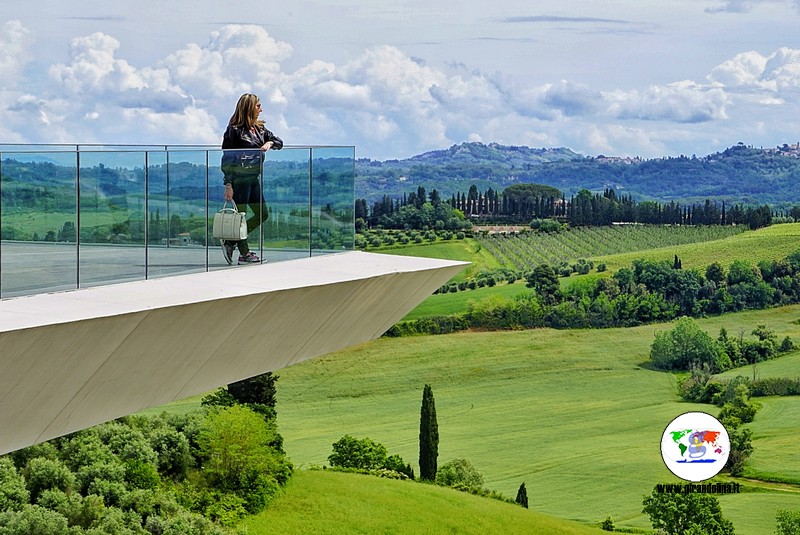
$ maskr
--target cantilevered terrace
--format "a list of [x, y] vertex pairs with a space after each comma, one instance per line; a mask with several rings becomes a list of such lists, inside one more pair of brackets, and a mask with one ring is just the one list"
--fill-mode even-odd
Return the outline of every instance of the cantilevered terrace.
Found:
[[270, 207], [270, 220], [249, 239], [266, 264], [228, 267], [210, 235], [210, 224], [222, 196], [219, 150], [201, 147], [0, 146], [0, 221], [3, 239], [0, 243], [0, 454], [147, 408], [157, 406], [378, 337], [427, 296], [463, 268], [464, 263], [363, 253], [353, 250], [354, 147], [293, 147], [269, 154], [264, 169], [264, 191]]

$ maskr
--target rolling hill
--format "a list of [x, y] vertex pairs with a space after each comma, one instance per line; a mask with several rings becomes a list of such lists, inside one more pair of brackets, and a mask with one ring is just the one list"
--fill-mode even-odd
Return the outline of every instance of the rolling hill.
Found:
[[798, 202], [796, 185], [800, 179], [800, 149], [796, 145], [765, 149], [738, 144], [718, 152], [704, 156], [684, 156], [654, 159], [622, 158], [603, 156], [584, 156], [565, 148], [536, 149], [495, 144], [463, 143], [444, 150], [427, 152], [408, 159], [379, 161], [359, 159], [356, 166], [356, 196], [373, 203], [384, 195], [397, 198], [422, 186], [428, 191], [436, 188], [444, 200], [457, 192], [466, 193], [473, 184], [482, 192], [490, 188], [500, 191], [516, 183], [538, 183], [558, 188], [568, 197], [583, 189], [601, 193], [606, 188], [614, 189], [618, 195], [630, 195], [635, 200], [675, 201], [684, 203], [700, 202], [706, 199], [753, 205], [768, 204], [774, 207], [786, 208]]

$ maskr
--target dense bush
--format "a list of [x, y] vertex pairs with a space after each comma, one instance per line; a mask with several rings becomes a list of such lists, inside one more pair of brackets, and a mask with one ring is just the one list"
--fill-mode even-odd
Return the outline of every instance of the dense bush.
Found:
[[706, 333], [702, 331], [693, 319], [688, 317], [681, 317], [672, 330], [655, 333], [655, 339], [651, 346], [650, 356], [655, 367], [662, 370], [689, 370], [691, 366], [707, 366], [714, 372], [723, 371], [731, 367], [730, 360], [720, 345]]
[[405, 463], [399, 455], [389, 455], [385, 446], [368, 438], [358, 439], [346, 434], [332, 445], [333, 453], [327, 458], [332, 468], [351, 469], [355, 471], [372, 472], [383, 470], [397, 472], [413, 479], [414, 475], [410, 465]]
[[643, 500], [643, 512], [649, 515], [653, 528], [670, 535], [698, 534], [709, 535], [730, 535], [735, 532], [731, 521], [723, 518], [721, 509], [717, 498], [710, 494], [686, 493], [673, 493], [659, 492], [654, 488], [653, 492]]
[[779, 396], [793, 396], [800, 395], [800, 378], [771, 377], [771, 378], [758, 379], [750, 382], [750, 394], [754, 397]]
[[473, 488], [482, 488], [484, 482], [482, 474], [466, 459], [460, 458], [449, 461], [438, 468], [435, 482], [439, 485], [452, 487], [456, 488], [463, 487], [468, 489]]
[[784, 510], [778, 510], [776, 514], [776, 535], [796, 535], [800, 534], [800, 511]]

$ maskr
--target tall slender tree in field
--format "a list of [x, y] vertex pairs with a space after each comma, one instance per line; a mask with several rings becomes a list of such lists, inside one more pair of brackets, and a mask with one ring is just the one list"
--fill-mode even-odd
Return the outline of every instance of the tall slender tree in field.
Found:
[[426, 384], [424, 388], [421, 408], [419, 440], [419, 457], [420, 477], [422, 480], [435, 481], [437, 470], [438, 446], [439, 438], [434, 396], [430, 385]]
[[526, 487], [524, 481], [520, 486], [515, 500], [517, 504], [527, 509], [528, 507], [528, 499]]

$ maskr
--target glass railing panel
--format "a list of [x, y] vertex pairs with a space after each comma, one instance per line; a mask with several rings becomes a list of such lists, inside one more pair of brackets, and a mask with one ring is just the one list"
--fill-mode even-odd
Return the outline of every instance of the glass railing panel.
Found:
[[4, 298], [77, 288], [77, 251], [76, 238], [77, 218], [76, 195], [77, 169], [75, 152], [0, 152], [0, 298]]
[[317, 255], [354, 249], [354, 188], [355, 160], [354, 147], [313, 147], [311, 151], [312, 181], [311, 204], [311, 255]]
[[310, 256], [310, 244], [309, 206], [310, 192], [310, 160], [311, 148], [285, 148], [278, 151], [268, 151], [265, 155], [263, 170], [265, 199], [269, 209], [269, 217], [263, 226], [264, 232], [263, 253], [262, 258], [269, 261], [278, 261]]
[[[222, 151], [209, 151], [210, 165], [220, 164], [218, 168], [211, 168], [209, 175], [209, 203], [210, 210], [209, 233], [213, 225], [213, 216], [225, 205], [224, 196], [224, 180], [230, 178], [233, 186], [233, 199], [239, 212], [246, 213], [247, 225], [249, 232], [247, 240], [247, 249], [242, 249], [242, 243], [239, 243], [239, 250], [234, 250], [233, 260], [235, 265], [239, 256], [248, 249], [265, 261], [270, 261], [264, 255], [265, 223], [269, 216], [269, 210], [264, 197], [263, 168], [264, 152], [258, 149], [237, 149]], [[219, 246], [218, 240], [212, 240], [212, 249]]]
[[[213, 216], [223, 205], [222, 150], [209, 146], [0, 144], [0, 299], [24, 295], [227, 268], [217, 241], [211, 238]], [[253, 251], [267, 261], [279, 261], [353, 249], [354, 147], [287, 147], [265, 153], [260, 180], [268, 217], [262, 225], [255, 225], [248, 240]], [[261, 206], [239, 206], [257, 221]]]
[[139, 151], [80, 151], [79, 156], [79, 215], [78, 219], [80, 246], [79, 251], [79, 286], [84, 287], [146, 279], [145, 235], [146, 227], [146, 194], [145, 187], [146, 153]]
[[213, 256], [211, 266], [207, 252], [208, 237], [207, 232], [207, 192], [208, 161], [206, 150], [189, 151], [149, 152], [148, 181], [148, 278], [154, 278], [203, 271], [209, 268], [221, 267], [221, 257]]

